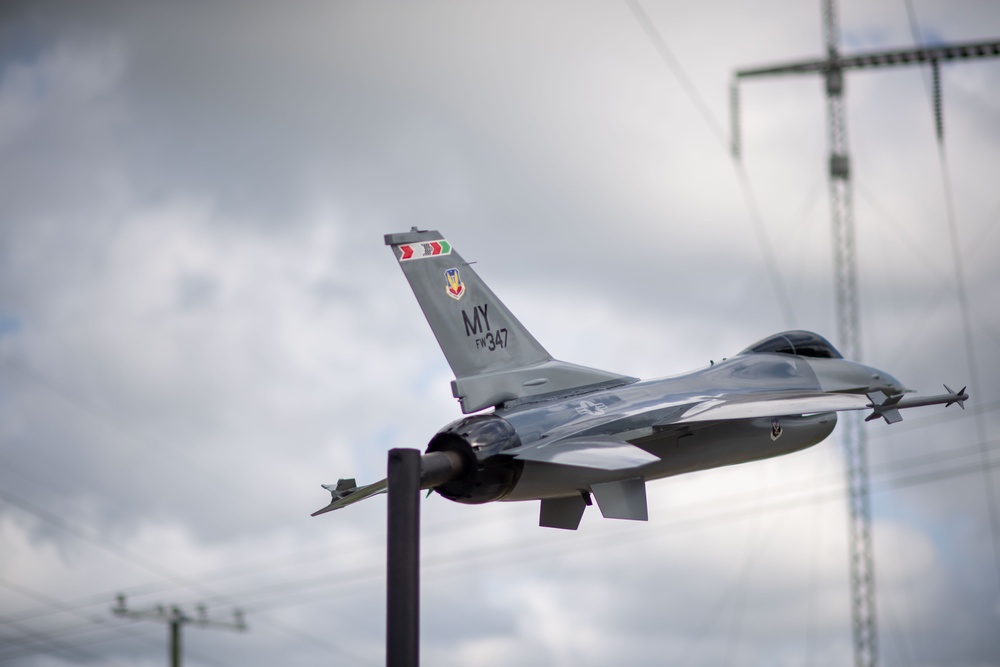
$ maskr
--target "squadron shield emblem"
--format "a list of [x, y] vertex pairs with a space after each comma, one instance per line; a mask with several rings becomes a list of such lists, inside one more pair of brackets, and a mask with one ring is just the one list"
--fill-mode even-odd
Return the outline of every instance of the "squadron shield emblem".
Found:
[[460, 277], [459, 271], [455, 267], [445, 271], [446, 283], [446, 291], [449, 296], [456, 300], [460, 300], [465, 293], [466, 289]]

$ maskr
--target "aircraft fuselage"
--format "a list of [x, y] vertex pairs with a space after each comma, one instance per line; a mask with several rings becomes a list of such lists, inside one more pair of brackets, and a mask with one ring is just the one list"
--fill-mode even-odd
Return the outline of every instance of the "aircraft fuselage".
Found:
[[[760, 340], [733, 357], [680, 376], [642, 381], [630, 376], [565, 362], [552, 357], [439, 232], [416, 229], [385, 236], [455, 376], [451, 390], [466, 416], [445, 426], [432, 437], [421, 459], [420, 485], [458, 503], [475, 504], [497, 501], [540, 500], [540, 525], [575, 530], [593, 496], [605, 518], [646, 520], [645, 484], [648, 480], [784, 455], [819, 443], [833, 432], [839, 411], [870, 410], [866, 422], [880, 417], [890, 424], [902, 420], [901, 409], [937, 404], [965, 406], [965, 387], [956, 392], [945, 385], [946, 394], [905, 401], [901, 384], [885, 372], [844, 359], [828, 340], [815, 333], [801, 330], [785, 331]], [[340, 479], [336, 485], [323, 485], [332, 495], [331, 503], [314, 514], [326, 513], [386, 491], [387, 479], [358, 488], [354, 479]]]
[[[675, 428], [658, 428], [658, 424], [671, 424], [678, 413], [716, 396], [731, 401], [741, 394], [757, 400], [765, 391], [837, 391], [864, 396], [875, 389], [896, 393], [901, 389], [893, 378], [872, 368], [842, 359], [808, 359], [786, 354], [744, 354], [683, 375], [643, 381], [567, 398], [533, 402], [493, 412], [513, 425], [522, 445], [571, 437], [610, 436], [630, 443], [659, 458], [634, 471], [647, 480], [763, 459], [790, 453], [818, 444], [832, 432], [838, 420], [835, 412], [688, 423], [681, 433]], [[521, 500], [567, 496], [598, 483], [621, 478], [618, 472], [524, 460], [513, 489], [500, 500]]]

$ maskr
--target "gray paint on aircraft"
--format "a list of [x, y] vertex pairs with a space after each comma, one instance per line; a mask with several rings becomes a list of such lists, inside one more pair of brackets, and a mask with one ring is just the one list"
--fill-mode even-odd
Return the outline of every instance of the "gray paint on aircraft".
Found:
[[[731, 358], [682, 375], [646, 381], [554, 360], [438, 232], [414, 230], [386, 237], [456, 377], [452, 390], [466, 414], [493, 407], [493, 411], [464, 417], [442, 428], [428, 443], [422, 486], [457, 502], [473, 504], [495, 501], [541, 500], [540, 525], [575, 530], [593, 494], [605, 518], [647, 519], [645, 482], [659, 478], [779, 456], [816, 445], [833, 432], [839, 411], [872, 409], [869, 419], [880, 417], [891, 423], [901, 420], [899, 409], [956, 402], [964, 408], [965, 390], [919, 399], [903, 400], [904, 386], [886, 372], [845, 359], [823, 336], [807, 331], [785, 331], [757, 342]], [[318, 515], [385, 491], [385, 481], [358, 488], [352, 479], [326, 486], [334, 498]]]

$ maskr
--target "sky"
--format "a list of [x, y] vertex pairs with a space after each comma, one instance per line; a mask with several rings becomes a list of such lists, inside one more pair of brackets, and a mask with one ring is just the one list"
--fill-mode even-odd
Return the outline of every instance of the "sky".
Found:
[[[449, 389], [450, 372], [382, 236], [416, 227], [440, 230], [555, 358], [643, 378], [692, 371], [779, 330], [803, 327], [836, 339], [823, 82], [814, 75], [743, 82], [740, 87], [742, 164], [729, 155], [729, 84], [736, 69], [823, 55], [819, 2], [694, 3], [659, 0], [557, 2], [53, 2], [39, 0], [0, 7], [0, 665], [163, 665], [168, 644], [164, 623], [113, 616], [116, 594], [135, 612], [203, 606], [218, 628], [184, 627], [185, 665], [382, 664], [385, 626], [385, 497], [311, 519], [330, 497], [319, 485], [354, 476], [361, 484], [383, 478], [389, 448], [422, 448], [438, 429], [462, 415]], [[1000, 58], [942, 65], [945, 144], [936, 143], [925, 71], [909, 68], [848, 73], [845, 92], [859, 284], [862, 359], [927, 395], [970, 384], [967, 411], [936, 406], [908, 412], [901, 424], [868, 423], [879, 657], [883, 665], [1000, 665], [1000, 564], [998, 442], [1000, 395], [1000, 194]], [[785, 457], [649, 483], [649, 523], [612, 521], [590, 510], [576, 533], [539, 528], [537, 503], [454, 504], [434, 494], [422, 502], [422, 660], [432, 665], [835, 665], [852, 660], [845, 477], [838, 430], [827, 442]], [[843, 53], [881, 48], [1000, 38], [1000, 8], [984, 0], [840, 0]], [[227, 630], [236, 608], [246, 615], [247, 632]]]

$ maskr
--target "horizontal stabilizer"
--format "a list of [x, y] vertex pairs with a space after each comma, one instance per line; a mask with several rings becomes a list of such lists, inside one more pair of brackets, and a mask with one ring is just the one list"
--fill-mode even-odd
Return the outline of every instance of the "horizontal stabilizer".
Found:
[[591, 484], [591, 490], [604, 517], [609, 518], [647, 521], [648, 515], [644, 478], [637, 477], [624, 480], [595, 484]]
[[637, 378], [631, 377], [556, 360], [549, 360], [541, 363], [458, 378], [452, 382], [452, 394], [460, 400], [463, 412], [468, 413], [503, 403], [536, 396], [552, 395], [577, 391], [588, 391], [637, 382]]
[[387, 479], [361, 487], [357, 487], [354, 479], [340, 479], [336, 485], [321, 485], [332, 494], [332, 500], [329, 505], [315, 512], [310, 516], [317, 516], [343, 507], [376, 495], [387, 492]]
[[597, 469], [611, 471], [635, 468], [658, 461], [658, 457], [625, 441], [607, 437], [583, 437], [539, 443], [505, 451], [504, 454], [511, 455], [520, 460], [548, 463]]

